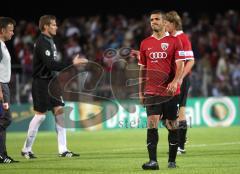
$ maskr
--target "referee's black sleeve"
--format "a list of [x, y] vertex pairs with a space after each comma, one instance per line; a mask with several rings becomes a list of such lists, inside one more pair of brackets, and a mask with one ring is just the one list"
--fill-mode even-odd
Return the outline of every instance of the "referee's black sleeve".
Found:
[[39, 54], [41, 58], [43, 63], [46, 65], [49, 70], [56, 71], [60, 71], [65, 68], [71, 65], [72, 64], [68, 63], [58, 62], [54, 60], [54, 56], [52, 51], [51, 50], [51, 49], [47, 49], [50, 47], [51, 48], [50, 45], [44, 44], [43, 43], [38, 45], [38, 54]]

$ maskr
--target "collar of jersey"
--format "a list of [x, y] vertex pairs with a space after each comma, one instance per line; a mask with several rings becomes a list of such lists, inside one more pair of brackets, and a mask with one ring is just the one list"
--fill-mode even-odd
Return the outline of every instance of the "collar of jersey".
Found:
[[48, 39], [52, 39], [52, 37], [50, 37], [43, 33], [41, 33], [42, 35]]
[[163, 37], [159, 38], [154, 37], [156, 36], [151, 35], [151, 37], [155, 38], [156, 40], [160, 40], [167, 36], [168, 36], [166, 32]]
[[174, 36], [175, 36], [175, 37], [183, 33], [183, 31], [181, 30], [177, 31], [176, 32]]

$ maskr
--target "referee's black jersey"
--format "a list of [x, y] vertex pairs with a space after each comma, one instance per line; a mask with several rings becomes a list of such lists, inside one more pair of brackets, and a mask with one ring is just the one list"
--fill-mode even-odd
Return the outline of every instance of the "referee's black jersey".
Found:
[[52, 38], [42, 33], [41, 33], [36, 42], [34, 46], [33, 65], [33, 78], [50, 79], [55, 75], [55, 71], [60, 71], [70, 65], [70, 64], [63, 63], [56, 61], [57, 55], [57, 51], [56, 47]]

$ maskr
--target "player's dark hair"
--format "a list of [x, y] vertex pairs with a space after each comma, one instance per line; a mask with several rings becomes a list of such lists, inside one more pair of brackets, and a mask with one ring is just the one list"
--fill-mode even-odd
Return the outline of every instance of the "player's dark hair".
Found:
[[52, 20], [55, 20], [56, 22], [56, 17], [52, 15], [43, 15], [45, 16], [41, 16], [39, 20], [39, 29], [42, 31], [44, 31], [44, 26], [47, 25], [49, 26], [50, 25]]
[[164, 18], [165, 14], [163, 11], [159, 10], [154, 10], [150, 12], [149, 15], [150, 16], [153, 14], [161, 14]]
[[15, 26], [16, 24], [15, 20], [9, 17], [0, 17], [0, 29], [6, 28], [9, 24], [11, 24]]
[[178, 30], [182, 30], [182, 22], [181, 18], [177, 12], [175, 11], [171, 11], [165, 14], [165, 20], [166, 20], [174, 24], [177, 31]]

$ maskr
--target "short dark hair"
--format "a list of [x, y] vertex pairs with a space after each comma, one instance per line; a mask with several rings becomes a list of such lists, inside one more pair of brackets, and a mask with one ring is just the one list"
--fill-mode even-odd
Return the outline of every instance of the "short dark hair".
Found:
[[15, 20], [9, 17], [0, 17], [0, 29], [6, 28], [9, 24], [11, 24], [15, 26], [16, 24]]
[[161, 14], [163, 17], [165, 14], [163, 11], [159, 10], [154, 10], [150, 12], [149, 15], [150, 16], [153, 14]]
[[42, 32], [44, 29], [44, 25], [50, 25], [51, 24], [51, 20], [56, 20], [56, 17], [53, 15], [43, 15], [45, 16], [41, 16], [39, 20], [39, 28]]

